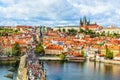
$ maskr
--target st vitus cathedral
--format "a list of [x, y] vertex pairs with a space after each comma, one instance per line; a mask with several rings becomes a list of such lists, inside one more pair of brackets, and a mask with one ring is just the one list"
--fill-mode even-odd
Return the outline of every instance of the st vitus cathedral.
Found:
[[102, 29], [102, 26], [97, 25], [96, 22], [92, 23], [90, 22], [90, 18], [88, 21], [85, 15], [82, 20], [81, 18], [80, 21], [80, 29], [86, 30], [90, 29], [88, 30], [93, 30], [94, 31]]

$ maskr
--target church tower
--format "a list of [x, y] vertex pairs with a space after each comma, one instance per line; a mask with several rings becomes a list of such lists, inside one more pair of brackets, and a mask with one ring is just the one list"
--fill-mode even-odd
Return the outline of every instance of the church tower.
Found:
[[80, 19], [79, 26], [80, 30], [83, 25], [83, 22], [81, 18]]
[[87, 21], [86, 16], [84, 16], [83, 21], [83, 26], [86, 26], [87, 25]]
[[86, 27], [90, 24], [90, 20], [87, 20], [86, 16], [84, 16], [82, 20], [80, 17], [80, 29], [82, 29], [87, 30], [88, 28]]

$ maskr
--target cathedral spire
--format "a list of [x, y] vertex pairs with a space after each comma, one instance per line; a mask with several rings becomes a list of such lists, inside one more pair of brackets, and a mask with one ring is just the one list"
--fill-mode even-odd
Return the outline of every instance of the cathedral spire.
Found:
[[81, 17], [80, 20], [80, 26], [83, 26], [83, 23]]
[[87, 25], [91, 24], [90, 23], [90, 18], [87, 22]]
[[83, 26], [86, 26], [87, 22], [86, 16], [84, 16], [83, 19]]

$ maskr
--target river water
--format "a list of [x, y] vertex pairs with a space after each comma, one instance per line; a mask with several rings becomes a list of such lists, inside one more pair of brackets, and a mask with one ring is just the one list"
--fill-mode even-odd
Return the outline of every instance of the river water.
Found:
[[[47, 80], [120, 80], [120, 65], [105, 64], [96, 62], [89, 62], [89, 61], [82, 63], [76, 63], [68, 62], [52, 61], [45, 61], [42, 63], [44, 63], [43, 65], [46, 70]], [[17, 74], [16, 72], [12, 72], [8, 71], [9, 68], [13, 66], [14, 65], [10, 63], [8, 64], [7, 62], [7, 65], [0, 62], [0, 80], [12, 80], [10, 79], [3, 76], [7, 74], [11, 73], [9, 74], [14, 74], [14, 78], [13, 80], [15, 80]]]
[[[12, 72], [8, 71], [8, 69], [13, 68], [16, 63], [11, 61], [0, 61], [0, 80], [16, 80], [17, 71], [17, 67], [15, 68], [15, 72]], [[4, 76], [8, 74], [13, 74], [13, 79], [12, 79], [5, 77]]]
[[44, 67], [46, 70], [47, 80], [120, 80], [120, 65], [105, 64], [97, 62], [89, 62], [89, 61], [82, 63], [77, 63], [67, 62], [51, 61], [44, 61], [46, 62], [42, 62], [44, 63]]

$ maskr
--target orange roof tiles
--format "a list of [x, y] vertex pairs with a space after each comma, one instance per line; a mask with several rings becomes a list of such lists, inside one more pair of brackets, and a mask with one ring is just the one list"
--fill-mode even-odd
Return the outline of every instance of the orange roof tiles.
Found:
[[57, 37], [61, 35], [54, 33], [49, 33], [46, 35], [51, 36], [57, 36]]
[[68, 54], [75, 56], [73, 57], [84, 57], [80, 54], [75, 52], [65, 52], [66, 56]]
[[52, 45], [54, 44], [47, 46], [46, 49], [57, 50], [64, 50], [62, 49], [64, 48], [59, 45], [54, 45], [56, 44]]
[[53, 40], [58, 41], [66, 41], [67, 39], [63, 37], [59, 37], [61, 38], [53, 38]]
[[101, 57], [104, 57], [106, 55], [104, 54], [97, 54]]
[[119, 53], [114, 57], [120, 57], [120, 53]]
[[102, 28], [102, 26], [96, 25], [89, 25], [85, 27], [89, 28]]
[[65, 44], [73, 44], [75, 42], [71, 41], [66, 41]]
[[20, 25], [16, 26], [16, 28], [32, 28], [32, 26], [27, 26]]
[[15, 42], [18, 42], [20, 44], [26, 44], [24, 45], [28, 44], [24, 41], [18, 40]]

